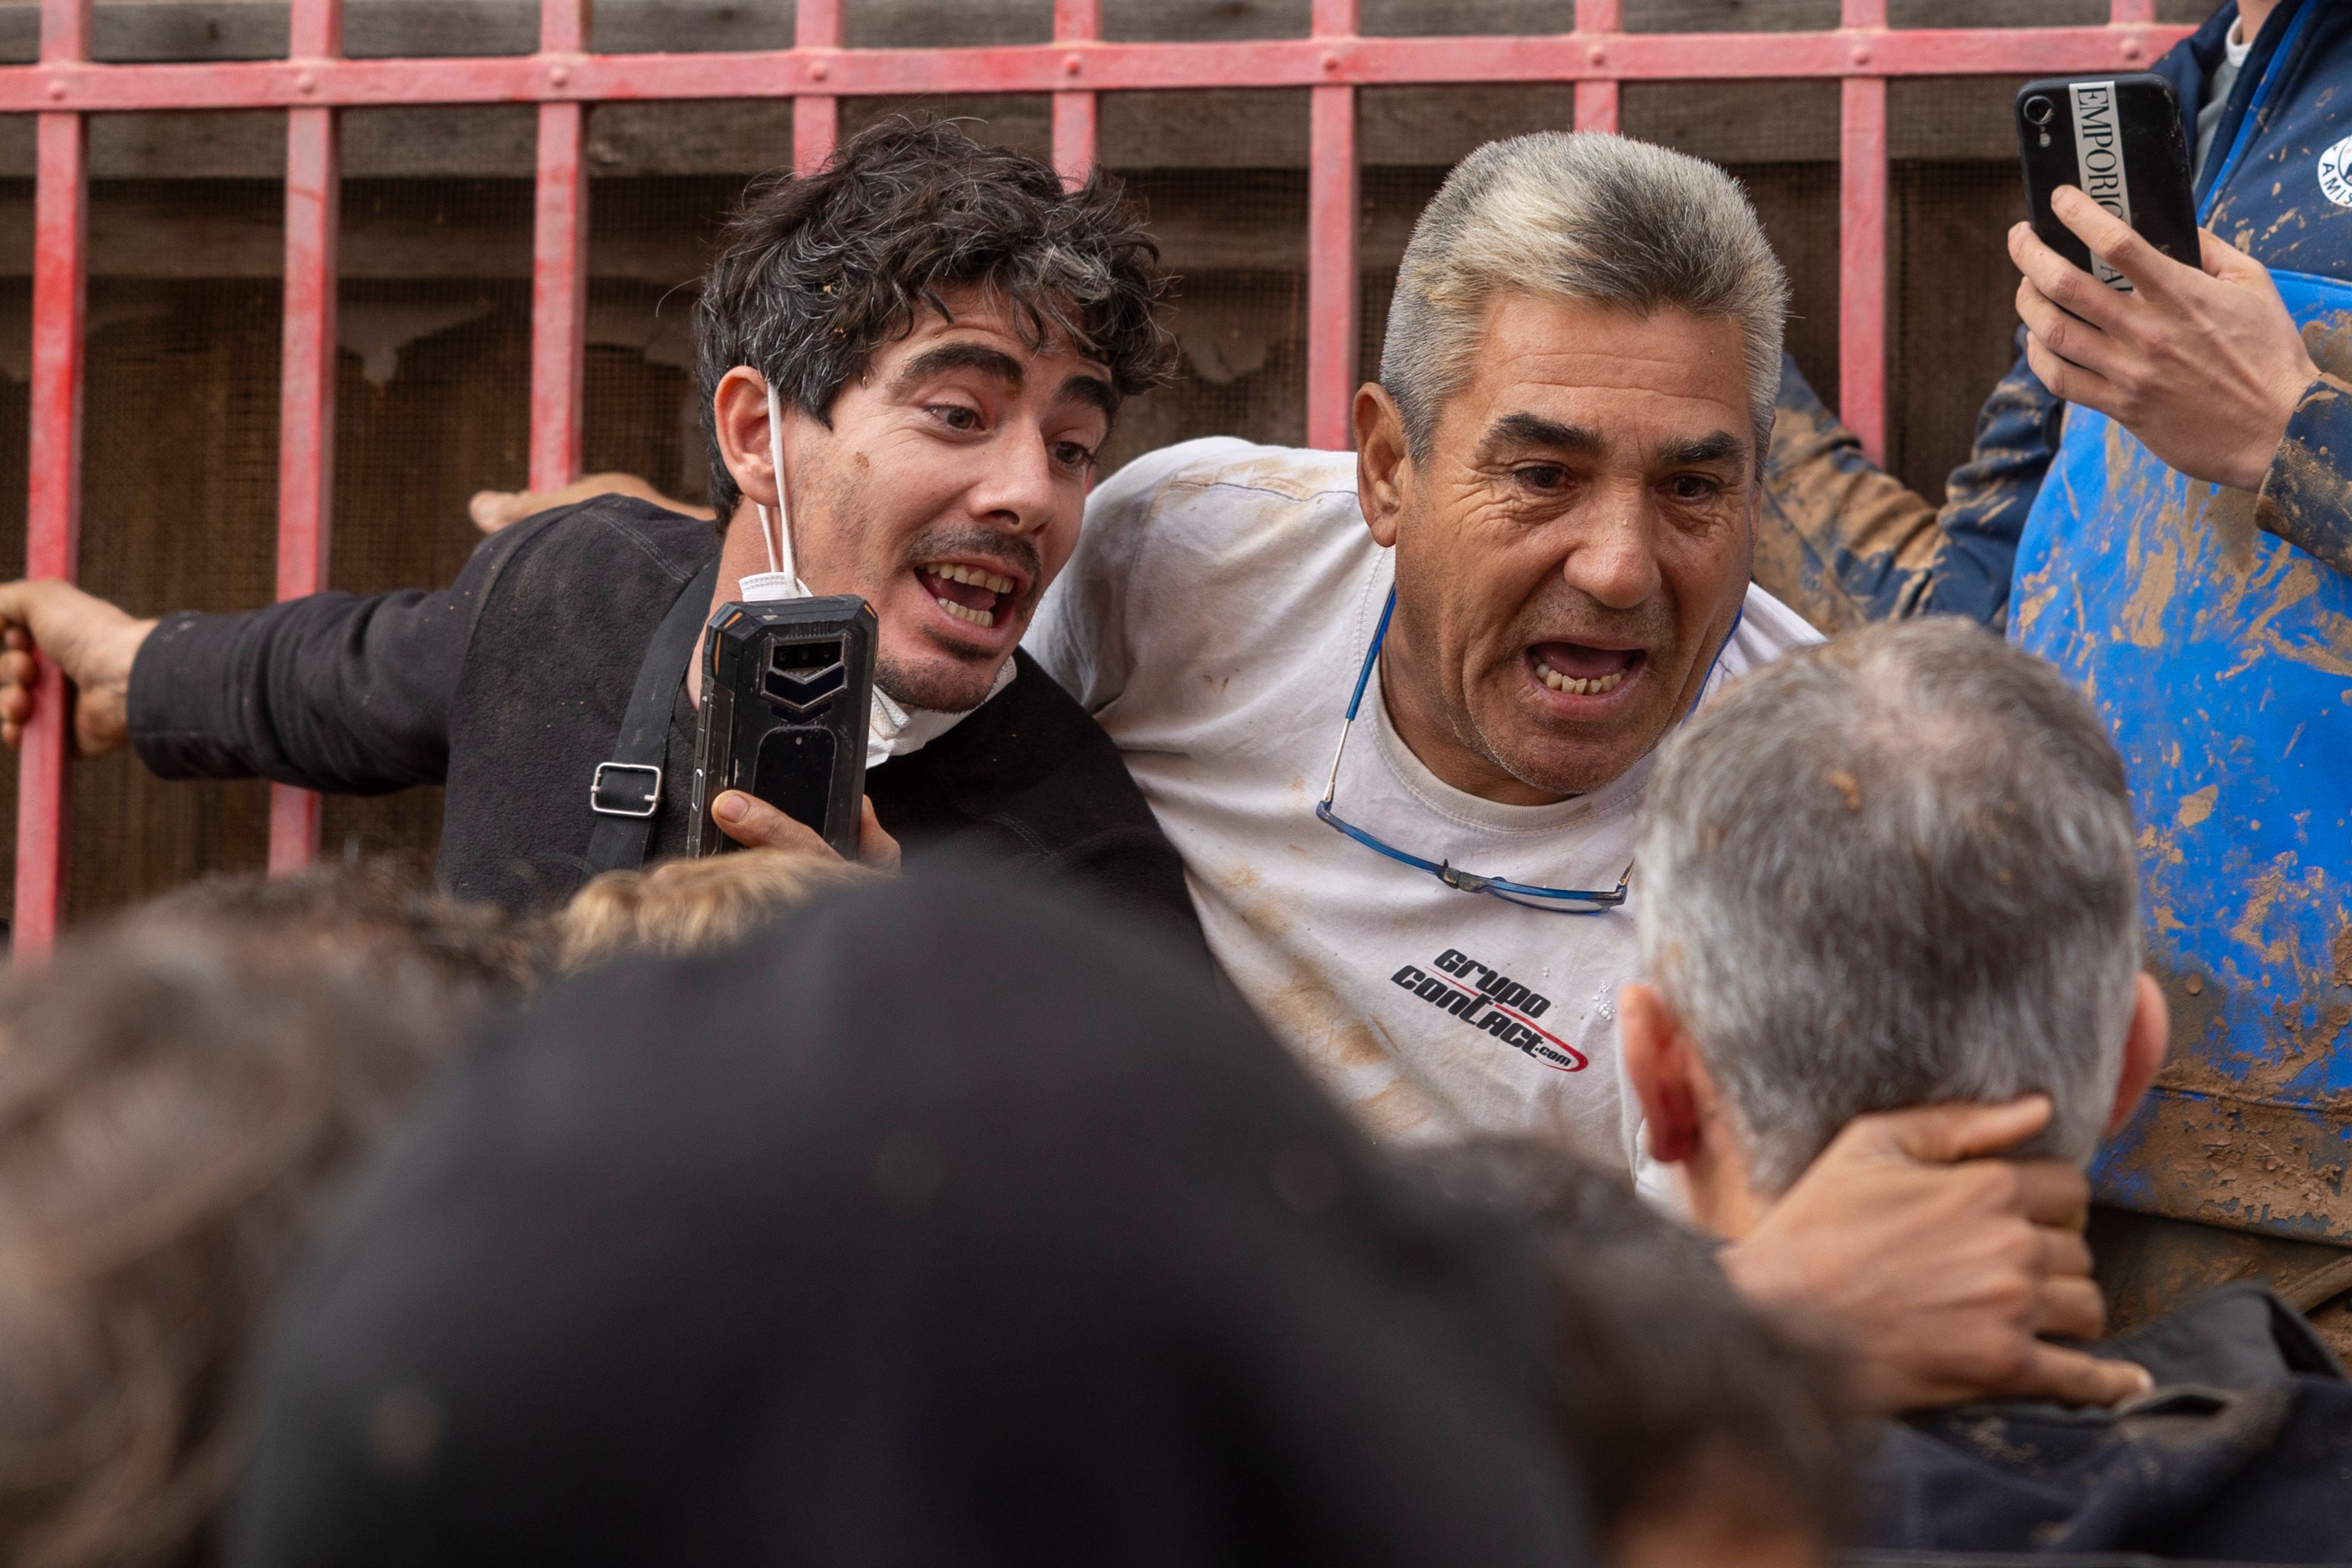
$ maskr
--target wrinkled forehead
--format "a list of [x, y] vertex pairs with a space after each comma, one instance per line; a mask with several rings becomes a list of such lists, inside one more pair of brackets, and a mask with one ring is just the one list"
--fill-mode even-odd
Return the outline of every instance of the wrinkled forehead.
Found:
[[1584, 300], [1513, 291], [1498, 295], [1488, 305], [1477, 350], [1444, 424], [1446, 439], [1482, 442], [1502, 422], [1526, 416], [1593, 433], [1633, 449], [1705, 442], [1727, 433], [1747, 454], [1753, 441], [1744, 340], [1736, 319], [1669, 308], [1646, 312]]

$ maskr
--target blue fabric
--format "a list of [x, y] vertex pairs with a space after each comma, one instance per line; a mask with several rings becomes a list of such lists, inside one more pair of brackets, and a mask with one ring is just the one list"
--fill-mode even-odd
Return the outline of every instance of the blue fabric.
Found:
[[[2173, 1057], [2155, 1094], [2095, 1173], [2101, 1197], [2132, 1209], [2291, 1237], [2352, 1242], [2352, 4], [2287, 0], [2268, 17], [2232, 89], [2199, 193], [2204, 224], [2270, 267], [2324, 374], [2305, 393], [2258, 495], [2198, 484], [2169, 471], [2111, 421], [2056, 401], [2021, 360], [1983, 407], [1976, 447], [1939, 511], [1874, 468], [1791, 371], [1784, 383], [1758, 555], [1758, 578], [1827, 629], [1870, 618], [1937, 612], [1969, 615], [2054, 660], [2095, 698], [2130, 765], [2142, 828], [2151, 963], [2168, 988], [2175, 1031]], [[2231, 5], [2158, 62], [2190, 117], [2237, 13]]]
[[[2099, 1196], [2129, 1208], [2294, 1236], [2352, 1241], [2352, 1131], [2343, 1111], [2352, 1097], [2352, 575], [2257, 526], [2264, 500], [2189, 479], [2167, 468], [2119, 426], [2079, 406], [2068, 411], [2063, 444], [2021, 540], [2011, 637], [2050, 659], [2092, 695], [2124, 752], [2140, 825], [2150, 968], [2168, 986], [2175, 1029], [2172, 1058], [2155, 1093], [2094, 1172]], [[2296, 320], [2352, 333], [2352, 282], [2280, 272], [2275, 280]]]
[[[1999, 628], [2007, 622], [2017, 542], [2060, 441], [2063, 406], [2026, 365], [2021, 329], [2017, 360], [1981, 408], [1970, 458], [1949, 476], [1945, 501], [1933, 519], [1933, 544], [1915, 538], [1900, 557], [1885, 547], [1883, 530], [1858, 538], [1801, 487], [1768, 484], [1767, 554], [1777, 533], [1802, 557], [1765, 584], [1826, 630], [1852, 622], [1851, 609], [1870, 619], [1935, 612], [1961, 614]], [[2198, 192], [2202, 222], [2273, 268], [2352, 278], [2352, 212], [2329, 201], [2316, 181], [2317, 160], [2352, 130], [2352, 5], [2288, 0], [2265, 23], [2235, 84]], [[1791, 362], [1785, 363], [1773, 466], [1794, 478], [1796, 450], [1817, 458], [1825, 447], [1842, 453], [1849, 468], [1876, 472], [1850, 436], [1827, 415]], [[2174, 84], [2192, 145], [2195, 113], [2237, 13], [2230, 4], [2151, 68]], [[2307, 504], [2262, 520], [2289, 540], [2336, 508]], [[2352, 475], [2352, 445], [2333, 444], [2334, 471]]]

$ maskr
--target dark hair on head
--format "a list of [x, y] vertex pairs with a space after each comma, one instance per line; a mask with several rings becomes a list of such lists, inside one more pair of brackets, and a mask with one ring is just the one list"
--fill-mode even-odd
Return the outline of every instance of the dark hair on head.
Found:
[[1645, 1522], [1706, 1508], [1741, 1531], [1795, 1531], [1831, 1545], [1843, 1534], [1856, 1468], [1853, 1433], [1839, 1369], [1823, 1351], [1765, 1318], [1738, 1297], [1717, 1265], [1711, 1244], [1649, 1208], [1622, 1175], [1603, 1172], [1554, 1147], [1529, 1140], [1491, 1139], [1417, 1153], [1414, 1163], [1455, 1201], [1509, 1215], [1531, 1228], [1554, 1288], [1555, 1312], [1549, 1345], [1557, 1417], [1582, 1469], [1595, 1520], [1608, 1538]]
[[798, 178], [779, 172], [752, 182], [725, 226], [696, 310], [697, 378], [709, 461], [709, 500], [724, 527], [741, 497], [718, 447], [713, 401], [719, 380], [739, 364], [759, 369], [783, 404], [826, 422], [837, 396], [882, 347], [912, 331], [922, 310], [950, 315], [942, 291], [975, 286], [1007, 305], [1033, 347], [1057, 334], [1109, 369], [1116, 394], [1129, 396], [1168, 381], [1175, 364], [1173, 339], [1156, 315], [1169, 288], [1157, 248], [1114, 181], [1098, 171], [1075, 190], [1038, 159], [979, 142], [948, 121], [892, 117], [844, 142], [818, 174]]

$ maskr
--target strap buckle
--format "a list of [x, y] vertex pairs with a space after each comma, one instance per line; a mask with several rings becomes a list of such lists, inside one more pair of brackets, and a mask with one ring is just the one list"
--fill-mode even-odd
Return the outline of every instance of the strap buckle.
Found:
[[593, 776], [590, 802], [592, 812], [602, 816], [643, 819], [653, 817], [659, 806], [664, 771], [659, 766], [607, 761], [597, 765]]

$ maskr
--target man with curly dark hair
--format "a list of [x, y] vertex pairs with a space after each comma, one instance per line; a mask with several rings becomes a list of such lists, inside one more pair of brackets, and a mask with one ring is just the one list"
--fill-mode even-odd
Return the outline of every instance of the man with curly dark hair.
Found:
[[[979, 142], [950, 123], [893, 119], [845, 142], [819, 173], [756, 181], [729, 221], [696, 314], [697, 367], [718, 527], [632, 495], [602, 494], [526, 519], [484, 542], [451, 589], [362, 597], [331, 592], [241, 615], [174, 614], [145, 621], [57, 581], [0, 585], [0, 735], [14, 743], [31, 710], [35, 644], [78, 684], [77, 745], [85, 753], [130, 745], [163, 777], [254, 775], [341, 794], [447, 784], [438, 874], [449, 890], [520, 908], [561, 899], [611, 858], [592, 844], [591, 778], [614, 750], [635, 686], [657, 676], [672, 703], [655, 822], [635, 857], [680, 853], [688, 844], [700, 658], [655, 670], [647, 648], [672, 605], [737, 600], [742, 578], [769, 566], [768, 510], [785, 510], [801, 578], [814, 592], [862, 595], [879, 616], [877, 679], [862, 858], [877, 864], [947, 848], [1074, 876], [1129, 906], [1197, 933], [1180, 865], [1107, 737], [1017, 646], [1041, 595], [1074, 550], [1095, 460], [1123, 400], [1166, 380], [1174, 364], [1157, 249], [1112, 183], [1098, 176], [1074, 189], [1038, 160]], [[732, 791], [712, 803], [720, 827], [743, 843], [819, 848], [815, 836], [760, 801]]]

